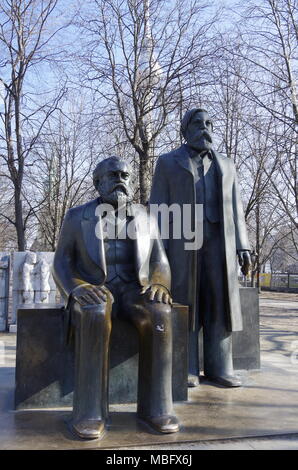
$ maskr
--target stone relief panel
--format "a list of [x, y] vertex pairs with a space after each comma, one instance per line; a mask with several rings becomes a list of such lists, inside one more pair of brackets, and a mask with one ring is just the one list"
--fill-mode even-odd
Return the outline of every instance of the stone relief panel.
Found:
[[58, 299], [58, 295], [56, 286], [52, 277], [51, 270], [54, 254], [53, 252], [31, 252], [15, 252], [13, 255], [13, 264], [12, 315], [12, 323], [16, 323], [16, 313], [18, 306], [26, 304], [55, 304]]

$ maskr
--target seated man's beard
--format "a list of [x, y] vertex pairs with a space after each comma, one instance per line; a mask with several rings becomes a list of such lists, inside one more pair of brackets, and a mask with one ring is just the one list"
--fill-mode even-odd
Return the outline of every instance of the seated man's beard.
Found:
[[118, 186], [111, 191], [107, 190], [103, 187], [99, 186], [99, 189], [100, 195], [102, 199], [105, 203], [110, 204], [114, 206], [118, 205], [123, 205], [129, 202], [131, 202], [132, 198], [132, 192], [129, 187], [128, 189], [127, 186], [125, 189]]

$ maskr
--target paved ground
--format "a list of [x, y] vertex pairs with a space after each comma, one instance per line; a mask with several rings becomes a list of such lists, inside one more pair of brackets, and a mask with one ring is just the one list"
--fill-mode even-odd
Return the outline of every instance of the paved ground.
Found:
[[150, 450], [161, 451], [165, 450], [170, 451], [174, 450], [178, 452], [187, 450], [188, 451], [207, 450], [205, 451], [220, 450], [294, 450], [298, 450], [298, 434], [293, 435], [278, 436], [266, 437], [259, 437], [254, 439], [250, 438], [238, 439], [229, 439], [223, 440], [205, 441], [186, 443], [180, 443], [173, 445], [166, 445], [144, 446], [120, 448], [117, 450]]
[[[237, 389], [223, 389], [203, 382], [198, 389], [191, 390], [188, 402], [175, 405], [175, 410], [182, 424], [181, 433], [169, 436], [162, 436], [150, 433], [136, 423], [134, 405], [122, 405], [111, 407], [111, 424], [106, 438], [99, 442], [82, 442], [75, 439], [68, 433], [65, 424], [70, 415], [70, 409], [60, 410], [14, 413], [13, 406], [15, 348], [15, 334], [0, 334], [0, 449], [77, 449], [182, 450], [262, 450], [273, 450], [298, 449], [298, 295], [265, 293], [260, 295], [261, 314], [260, 321], [262, 370], [244, 374], [244, 387]], [[5, 344], [4, 361], [1, 352], [1, 345]]]
[[[280, 368], [286, 371], [289, 380], [292, 381], [293, 375], [297, 378], [298, 372], [298, 294], [294, 294], [263, 292], [260, 296], [260, 339], [262, 370], [272, 366], [273, 369]], [[298, 450], [298, 416], [297, 412], [298, 402], [296, 402], [293, 412], [297, 423], [297, 433], [252, 438], [248, 437], [240, 439], [235, 438], [231, 439], [202, 441], [167, 445], [161, 445], [134, 447], [134, 449], [161, 450], [276, 450]], [[293, 393], [298, 395], [298, 388], [292, 389], [288, 388], [288, 393]], [[286, 389], [284, 396], [286, 400]], [[125, 449], [132, 449], [132, 447], [128, 447]], [[283, 403], [279, 404], [282, 408]]]

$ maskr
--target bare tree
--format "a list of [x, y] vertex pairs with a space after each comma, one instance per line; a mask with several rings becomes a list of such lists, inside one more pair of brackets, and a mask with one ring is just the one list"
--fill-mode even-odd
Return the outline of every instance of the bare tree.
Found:
[[57, 241], [65, 213], [70, 208], [86, 201], [93, 193], [92, 173], [96, 162], [100, 159], [100, 140], [96, 122], [87, 118], [83, 103], [73, 97], [64, 103], [64, 108], [67, 108], [67, 114], [61, 113], [47, 122], [44, 127], [37, 144], [33, 151], [35, 165], [28, 169], [25, 181], [30, 190], [27, 195], [26, 202], [37, 221], [37, 240], [40, 250], [55, 251]]
[[218, 148], [234, 159], [239, 171], [240, 182], [243, 192], [246, 219], [250, 227], [250, 236], [253, 248], [257, 254], [253, 268], [253, 275], [258, 274], [264, 265], [286, 240], [288, 245], [290, 240], [297, 254], [297, 149], [297, 54], [298, 50], [297, 37], [298, 12], [297, 3], [290, 0], [248, 0], [245, 4], [237, 5], [237, 14], [242, 17], [237, 27], [224, 32], [220, 44], [221, 55], [214, 64], [214, 85], [204, 91], [209, 93], [206, 100], [216, 115], [216, 132], [219, 137]]
[[110, 122], [116, 115], [115, 126], [120, 124], [123, 134], [138, 158], [140, 193], [140, 201], [145, 203], [148, 197], [154, 160], [163, 130], [170, 125], [173, 118], [177, 127], [177, 113], [182, 99], [189, 100], [191, 73], [195, 63], [203, 81], [209, 81], [203, 69], [211, 55], [215, 53], [215, 48], [211, 40], [216, 15], [208, 15], [207, 4], [187, 0], [170, 2], [162, 0], [151, 0], [150, 5], [148, 0], [129, 0], [125, 1], [113, 0], [94, 0], [86, 3], [86, 10], [82, 14], [81, 26], [84, 30], [86, 39], [84, 60], [85, 85], [93, 88], [100, 98], [100, 105]]
[[238, 52], [239, 56], [251, 65], [251, 75], [245, 82], [247, 90], [246, 95], [253, 104], [255, 112], [267, 117], [271, 135], [274, 164], [278, 171], [271, 175], [271, 182], [283, 208], [293, 227], [297, 230], [298, 198], [297, 154], [298, 148], [298, 90], [297, 86], [298, 74], [297, 62], [298, 44], [298, 3], [291, 0], [265, 0], [259, 1], [249, 0], [244, 7], [238, 7], [242, 17], [241, 24], [241, 36], [242, 48]]
[[0, 212], [5, 212], [7, 216], [7, 218], [3, 218], [0, 219], [0, 251], [4, 251], [13, 250], [17, 249], [17, 244], [16, 233], [13, 225], [6, 219], [9, 218], [13, 219], [13, 198], [10, 190], [9, 183], [6, 178], [0, 177]]
[[270, 257], [270, 264], [271, 272], [279, 272], [298, 273], [298, 252], [294, 245], [298, 246], [297, 245], [297, 239], [295, 244], [293, 243], [292, 236], [293, 233], [290, 227], [285, 226], [281, 228], [279, 236], [280, 240], [275, 244], [274, 249]]
[[[62, 92], [48, 98], [42, 104], [39, 97], [26, 85], [27, 77], [33, 79], [32, 70], [44, 61], [49, 59], [51, 55], [47, 47], [57, 29], [50, 25], [50, 19], [53, 15], [58, 0], [6, 0], [0, 4], [0, 71], [1, 97], [3, 101], [3, 110], [1, 114], [2, 132], [0, 133], [1, 145], [0, 151], [2, 175], [10, 181], [13, 193], [14, 214], [10, 217], [4, 211], [0, 215], [14, 226], [17, 234], [18, 249], [22, 251], [26, 248], [25, 234], [27, 218], [24, 213], [24, 207], [22, 191], [26, 166], [30, 164], [30, 156], [45, 123], [56, 108]], [[38, 82], [35, 76], [36, 86]]]

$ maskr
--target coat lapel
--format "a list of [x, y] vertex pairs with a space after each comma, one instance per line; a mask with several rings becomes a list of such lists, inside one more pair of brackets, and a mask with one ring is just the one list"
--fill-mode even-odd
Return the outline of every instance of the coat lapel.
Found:
[[189, 153], [185, 144], [183, 144], [178, 150], [176, 154], [175, 153], [175, 158], [177, 162], [180, 166], [186, 170], [193, 176], [193, 170]]
[[151, 241], [151, 235], [150, 218], [147, 213], [145, 208], [141, 205], [132, 205], [132, 214], [134, 218], [135, 238], [135, 255], [136, 269], [139, 275], [139, 278], [142, 285], [146, 284], [148, 282], [149, 264]]
[[104, 249], [104, 243], [102, 233], [102, 229], [101, 218], [96, 215], [96, 209], [98, 205], [98, 199], [97, 199], [86, 205], [81, 222], [81, 225], [84, 243], [89, 256], [95, 264], [97, 264], [103, 271], [106, 276], [107, 269], [106, 271], [106, 265]]
[[[191, 158], [187, 149], [187, 147], [184, 143], [177, 151], [175, 155], [175, 158], [178, 164], [186, 170], [193, 175], [193, 168], [191, 162]], [[229, 172], [228, 171], [227, 159], [222, 157], [221, 154], [214, 150], [212, 150], [212, 153], [215, 158], [220, 174], [220, 176], [224, 179], [228, 176]]]
[[217, 167], [219, 171], [219, 176], [222, 178], [220, 179], [225, 179], [227, 174], [227, 167], [225, 163], [226, 163], [223, 157], [217, 152], [213, 150], [212, 153], [217, 165]]
[[219, 181], [221, 188], [222, 198], [223, 202], [231, 197], [230, 188], [231, 183], [232, 185], [233, 176], [233, 172], [231, 166], [231, 162], [229, 158], [223, 156], [214, 150], [213, 153], [218, 171]]
[[[83, 238], [87, 252], [92, 261], [101, 268], [106, 276], [107, 270], [105, 257], [104, 244], [102, 233], [102, 225], [101, 218], [96, 215], [96, 209], [98, 205], [98, 200], [94, 200], [85, 208], [81, 222]], [[139, 274], [140, 281], [142, 285], [145, 285], [148, 280], [149, 264], [151, 241], [149, 221], [150, 219], [144, 207], [140, 205], [133, 205], [131, 208], [131, 214], [134, 218], [135, 255], [136, 269]]]

